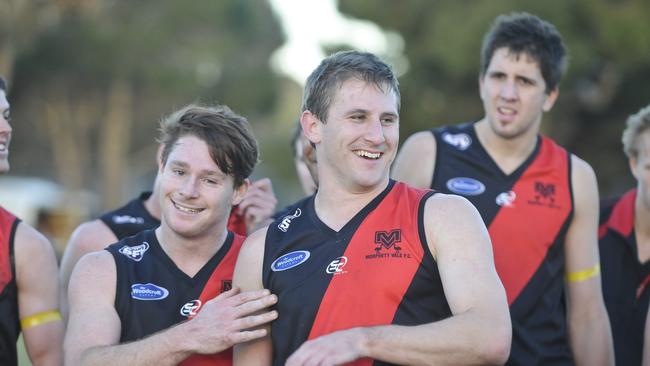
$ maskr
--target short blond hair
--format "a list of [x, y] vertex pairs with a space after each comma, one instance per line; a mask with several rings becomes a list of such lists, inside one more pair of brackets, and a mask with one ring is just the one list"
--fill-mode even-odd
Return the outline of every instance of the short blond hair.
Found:
[[639, 151], [638, 140], [640, 135], [645, 131], [650, 129], [650, 104], [629, 117], [626, 122], [626, 127], [622, 135], [622, 141], [625, 154], [630, 158], [637, 158]]

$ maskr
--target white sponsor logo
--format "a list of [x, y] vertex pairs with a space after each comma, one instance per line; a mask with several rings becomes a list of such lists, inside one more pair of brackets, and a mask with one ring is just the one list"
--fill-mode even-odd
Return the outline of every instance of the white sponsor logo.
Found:
[[117, 215], [112, 218], [114, 223], [117, 224], [143, 224], [145, 220], [141, 217], [135, 217], [128, 215]]
[[301, 212], [300, 208], [297, 208], [295, 212], [293, 214], [285, 216], [282, 220], [280, 224], [278, 225], [278, 229], [284, 232], [287, 232], [292, 221], [294, 219], [301, 216]]
[[506, 191], [508, 192], [503, 192], [498, 195], [495, 200], [498, 205], [504, 207], [512, 207], [514, 206], [514, 202], [516, 198], [516, 193], [512, 191]]
[[443, 133], [442, 138], [445, 142], [455, 147], [460, 150], [466, 150], [472, 143], [472, 139], [468, 134], [462, 133], [457, 134]]
[[186, 317], [193, 316], [197, 314], [199, 310], [202, 305], [201, 301], [197, 299], [198, 300], [193, 300], [183, 305], [180, 310], [180, 314]]
[[137, 246], [128, 246], [126, 245], [119, 249], [118, 252], [124, 255], [128, 258], [132, 260], [137, 262], [141, 261], [145, 253], [149, 249], [149, 245], [147, 242], [143, 242], [143, 243]]
[[336, 274], [334, 275], [347, 273], [347, 271], [344, 271], [343, 268], [347, 263], [348, 261], [347, 257], [343, 256], [341, 256], [336, 259], [329, 264], [326, 269], [326, 273], [331, 274]]

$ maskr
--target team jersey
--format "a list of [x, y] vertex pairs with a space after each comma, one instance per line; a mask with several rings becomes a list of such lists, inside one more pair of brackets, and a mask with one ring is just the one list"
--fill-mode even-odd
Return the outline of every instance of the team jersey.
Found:
[[634, 211], [637, 192], [634, 188], [616, 200], [604, 203], [601, 208], [599, 235], [599, 244], [601, 263], [603, 296], [608, 313], [613, 335], [616, 361], [616, 365], [641, 365], [642, 359], [644, 336], [644, 329], [650, 296], [648, 285], [650, 281], [650, 261], [640, 262], [634, 230]]
[[11, 213], [0, 207], [0, 365], [17, 365], [17, 356], [16, 343], [20, 332], [20, 328], [17, 296], [18, 292], [15, 276], [14, 247], [14, 239], [17, 227], [20, 221]]
[[160, 220], [152, 216], [145, 207], [144, 202], [151, 196], [152, 192], [144, 192], [137, 198], [132, 200], [125, 205], [115, 210], [106, 213], [100, 216], [100, 220], [105, 223], [119, 240], [136, 234], [144, 230], [156, 228], [160, 225]]
[[[99, 219], [104, 222], [119, 240], [129, 236], [132, 236], [144, 230], [156, 228], [160, 225], [160, 220], [152, 216], [146, 208], [144, 202], [151, 196], [152, 192], [142, 192], [138, 198], [132, 200], [125, 205], [117, 209], [101, 215]], [[229, 217], [227, 226], [229, 230], [239, 235], [247, 236], [247, 230], [245, 220], [243, 216], [236, 213], [234, 208]]]
[[[424, 203], [434, 193], [429, 190], [419, 190], [391, 180], [387, 188], [360, 211], [338, 232], [331, 229], [317, 217], [314, 205], [314, 196], [310, 196], [291, 207], [288, 214], [272, 223], [267, 230], [263, 267], [263, 285], [279, 297], [276, 306], [280, 316], [271, 325], [273, 365], [283, 365], [288, 357], [306, 340], [348, 328], [389, 324], [414, 325], [433, 322], [452, 316], [445, 297], [437, 265], [428, 247], [423, 226]], [[382, 362], [362, 358], [351, 365], [389, 365]]]
[[[115, 308], [120, 318], [121, 324], [120, 343], [137, 340], [186, 320], [196, 315], [204, 303], [232, 287], [232, 277], [236, 259], [244, 238], [229, 232], [223, 245], [194, 277], [190, 277], [178, 268], [161, 247], [155, 235], [155, 231], [152, 229], [124, 239], [106, 248], [112, 255], [115, 261], [117, 274], [116, 283]], [[209, 356], [194, 355], [183, 362], [182, 365], [232, 365], [232, 349]]]
[[571, 175], [570, 155], [562, 148], [546, 137], [538, 137], [534, 151], [524, 163], [510, 174], [505, 174], [487, 152], [478, 140], [473, 123], [432, 130], [437, 146], [435, 169], [431, 188], [444, 192], [462, 195], [473, 203], [480, 213], [488, 229], [493, 246], [496, 270], [504, 286], [510, 308], [513, 331], [513, 341], [508, 365], [561, 365], [574, 363], [568, 341], [564, 287], [564, 243], [566, 232], [573, 216], [573, 197], [570, 179]]

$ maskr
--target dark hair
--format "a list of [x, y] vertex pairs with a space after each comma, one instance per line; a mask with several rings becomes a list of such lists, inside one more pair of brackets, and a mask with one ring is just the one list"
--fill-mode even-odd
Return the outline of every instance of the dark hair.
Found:
[[334, 90], [346, 81], [353, 78], [373, 84], [384, 92], [394, 92], [396, 97], [398, 111], [400, 106], [400, 94], [397, 80], [390, 66], [371, 53], [355, 51], [341, 51], [333, 54], [324, 59], [320, 64], [308, 77], [304, 89], [301, 109], [304, 113], [307, 109], [325, 124], [328, 117], [328, 111], [334, 96]]
[[7, 88], [6, 83], [2, 76], [0, 76], [0, 90], [2, 90], [6, 92]]
[[258, 161], [258, 147], [248, 122], [245, 118], [235, 113], [226, 106], [220, 105], [212, 107], [206, 107], [194, 105], [189, 105], [165, 118], [160, 122], [160, 136], [158, 141], [163, 145], [161, 157], [161, 163], [165, 164], [176, 142], [185, 135], [193, 135], [206, 142], [213, 160], [224, 173], [233, 177], [235, 187], [239, 186], [249, 177]]
[[549, 93], [558, 87], [567, 64], [565, 47], [560, 34], [552, 24], [528, 13], [514, 13], [507, 15], [501, 15], [496, 18], [491, 28], [484, 38], [481, 53], [481, 66], [480, 75], [484, 76], [496, 50], [502, 48], [506, 48], [511, 52], [518, 56], [523, 53], [527, 55], [537, 62], [546, 84], [546, 93]]
[[296, 148], [297, 143], [300, 139], [303, 132], [302, 131], [302, 127], [300, 123], [299, 119], [293, 129], [290, 141], [290, 145], [292, 152], [293, 157], [295, 158], [299, 157], [298, 156], [297, 146]]
[[629, 117], [626, 122], [626, 127], [622, 135], [622, 140], [625, 154], [630, 158], [637, 158], [639, 152], [638, 139], [641, 134], [650, 129], [650, 104]]

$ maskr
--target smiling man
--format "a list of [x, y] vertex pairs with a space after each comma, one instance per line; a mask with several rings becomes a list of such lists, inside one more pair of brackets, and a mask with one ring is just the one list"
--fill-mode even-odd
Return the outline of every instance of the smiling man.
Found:
[[406, 141], [396, 161], [393, 176], [416, 186], [464, 196], [476, 206], [488, 228], [494, 249], [496, 268], [505, 287], [510, 308], [513, 327], [513, 342], [509, 365], [569, 365], [575, 363], [583, 365], [605, 365], [613, 362], [611, 333], [601, 291], [597, 235], [598, 213], [598, 191], [595, 175], [588, 163], [569, 153], [548, 138], [539, 134], [543, 113], [550, 110], [558, 97], [560, 78], [565, 68], [566, 52], [560, 35], [553, 25], [530, 14], [521, 13], [498, 17], [483, 41], [479, 87], [485, 115], [480, 121], [416, 133]]
[[240, 254], [235, 271], [234, 283], [248, 290], [267, 288], [278, 295], [279, 318], [269, 327], [271, 335], [235, 347], [235, 365], [307, 365], [472, 364], [497, 364], [507, 360], [510, 342], [510, 325], [504, 291], [494, 268], [489, 238], [477, 212], [466, 199], [415, 188], [389, 179], [389, 169], [398, 147], [400, 96], [397, 81], [389, 66], [372, 54], [349, 51], [334, 54], [324, 59], [307, 80], [303, 97], [301, 122], [304, 134], [315, 147], [319, 181], [317, 193], [293, 205], [288, 214], [248, 238]]
[[66, 364], [75, 365], [184, 365], [230, 365], [232, 361], [230, 349], [234, 343], [251, 340], [266, 335], [265, 329], [249, 331], [245, 329], [269, 322], [278, 315], [275, 311], [262, 311], [277, 300], [265, 290], [242, 293], [231, 285], [233, 269], [243, 238], [226, 229], [231, 208], [243, 199], [249, 184], [248, 177], [257, 162], [257, 145], [247, 121], [223, 105], [212, 108], [189, 106], [173, 114], [161, 123], [159, 175], [159, 202], [161, 213], [161, 226], [124, 239], [102, 251], [84, 255], [75, 268], [70, 281], [70, 318], [65, 343]]

